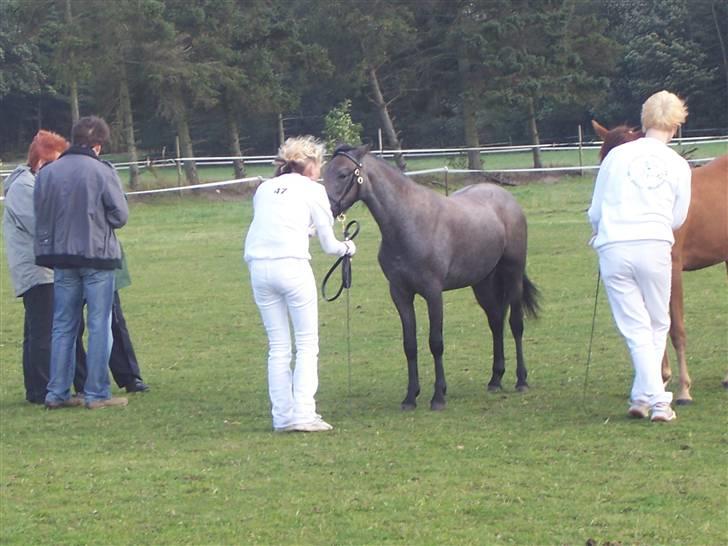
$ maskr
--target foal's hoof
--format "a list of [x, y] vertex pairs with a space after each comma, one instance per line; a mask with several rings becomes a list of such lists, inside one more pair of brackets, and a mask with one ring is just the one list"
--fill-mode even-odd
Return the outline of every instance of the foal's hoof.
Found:
[[488, 384], [487, 389], [487, 391], [491, 393], [495, 393], [501, 391], [502, 389], [501, 385], [494, 385]]
[[681, 406], [691, 405], [693, 402], [693, 400], [691, 399], [677, 399], [676, 401], [676, 405]]
[[445, 409], [447, 404], [446, 401], [438, 401], [432, 400], [430, 406], [432, 411], [441, 411]]
[[529, 388], [530, 387], [526, 384], [521, 384], [523, 385], [516, 385], [515, 389], [516, 389], [517, 392], [523, 393], [528, 392]]
[[416, 403], [414, 403], [403, 401], [401, 404], [401, 411], [405, 412], [410, 411], [414, 411], [416, 408]]

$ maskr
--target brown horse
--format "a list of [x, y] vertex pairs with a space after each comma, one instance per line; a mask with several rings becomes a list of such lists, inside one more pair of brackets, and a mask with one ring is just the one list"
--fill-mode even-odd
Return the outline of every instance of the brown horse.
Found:
[[[684, 223], [674, 234], [675, 242], [672, 248], [672, 278], [670, 308], [671, 321], [670, 336], [678, 358], [680, 387], [676, 400], [677, 404], [688, 404], [692, 402], [690, 391], [691, 384], [686, 361], [686, 336], [684, 321], [682, 271], [696, 270], [725, 262], [728, 272], [728, 154], [720, 156], [703, 166], [692, 169], [691, 199], [687, 217]], [[641, 131], [622, 125], [609, 130], [592, 120], [593, 129], [604, 140], [600, 152], [601, 161], [611, 149], [620, 144], [638, 139], [644, 136]], [[662, 361], [662, 377], [666, 384], [672, 377], [667, 350]], [[728, 389], [728, 373], [722, 384]]]

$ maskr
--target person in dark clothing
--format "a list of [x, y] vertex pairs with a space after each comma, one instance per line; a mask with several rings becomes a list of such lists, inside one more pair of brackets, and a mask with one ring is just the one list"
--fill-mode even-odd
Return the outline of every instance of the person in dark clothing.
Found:
[[85, 298], [88, 313], [88, 328], [89, 332], [87, 370], [83, 402], [88, 409], [127, 405], [127, 399], [111, 397], [108, 367], [112, 344], [111, 315], [115, 289], [115, 270], [121, 267], [121, 250], [114, 231], [126, 225], [129, 211], [119, 178], [112, 164], [99, 159], [101, 148], [109, 141], [110, 131], [104, 119], [91, 116], [79, 119], [72, 129], [72, 146], [38, 174], [34, 191], [34, 209], [36, 220], [34, 247], [36, 265], [54, 268], [54, 307], [50, 375], [45, 403], [48, 409], [78, 406], [80, 401], [71, 397], [70, 388], [76, 366], [74, 348], [83, 316], [82, 309]]
[[[54, 270], [36, 265], [33, 243], [36, 226], [33, 199], [36, 175], [43, 166], [58, 158], [70, 145], [64, 137], [50, 131], [40, 130], [33, 139], [29, 147], [27, 163], [19, 166], [4, 180], [3, 190], [5, 197], [3, 217], [3, 227], [7, 261], [15, 295], [23, 300], [25, 313], [24, 318], [22, 362], [26, 401], [35, 404], [43, 404], [46, 396], [46, 388], [49, 381], [49, 369], [53, 315]], [[74, 378], [75, 392], [83, 391], [83, 377]]]

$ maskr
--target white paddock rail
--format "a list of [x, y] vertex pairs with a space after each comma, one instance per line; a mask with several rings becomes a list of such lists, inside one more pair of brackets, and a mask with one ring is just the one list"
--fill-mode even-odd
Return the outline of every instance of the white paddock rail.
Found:
[[[602, 145], [601, 140], [580, 146], [572, 143], [560, 143], [542, 144], [538, 146], [530, 145], [498, 145], [474, 148], [436, 148], [392, 150], [372, 150], [372, 153], [381, 157], [390, 158], [400, 154], [406, 157], [461, 156], [470, 151], [478, 151], [482, 154], [531, 152], [536, 147], [542, 152], [586, 150], [597, 149]], [[149, 160], [141, 160], [136, 162], [138, 169], [176, 167], [185, 162], [193, 161], [201, 166], [224, 165], [230, 165], [236, 160], [242, 160], [247, 164], [271, 164], [276, 156], [204, 156], [200, 157], [186, 157]], [[674, 146], [693, 143], [707, 144], [711, 143], [728, 144], [728, 137], [723, 136], [719, 137], [688, 137], [680, 139], [674, 139], [670, 144]], [[557, 167], [538, 169], [519, 169], [501, 170], [498, 172], [527, 172], [593, 169], [593, 166], [579, 166], [577, 167]], [[120, 162], [113, 165], [119, 170], [127, 170], [133, 162]], [[0, 176], [7, 176], [12, 170], [0, 169]]]
[[[438, 168], [414, 171], [406, 171], [404, 174], [408, 176], [416, 176], [426, 174], [446, 173], [461, 174], [491, 174], [541, 172], [567, 172], [596, 170], [600, 167], [597, 165], [588, 166], [536, 168], [508, 169], [482, 170], [456, 169], [445, 166]], [[227, 180], [223, 181], [180, 186], [148, 190], [132, 191], [125, 193], [129, 196], [157, 194], [163, 193], [180, 192], [187, 190], [214, 188], [254, 182], [263, 182], [266, 178], [258, 176], [253, 177]], [[704, 158], [695, 160], [689, 160], [690, 163], [701, 163], [710, 161], [715, 158]], [[4, 200], [4, 196], [0, 196], [0, 201]]]

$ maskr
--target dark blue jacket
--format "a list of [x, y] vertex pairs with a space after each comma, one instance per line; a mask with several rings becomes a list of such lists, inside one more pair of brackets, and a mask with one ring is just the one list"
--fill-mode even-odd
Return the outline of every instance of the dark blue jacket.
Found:
[[36, 222], [34, 249], [37, 265], [54, 268], [74, 268], [115, 269], [121, 267], [121, 249], [114, 230], [125, 225], [128, 218], [128, 206], [118, 175], [110, 163], [100, 160], [92, 149], [86, 147], [72, 146], [58, 159], [44, 166], [37, 175], [34, 193], [34, 207]]

